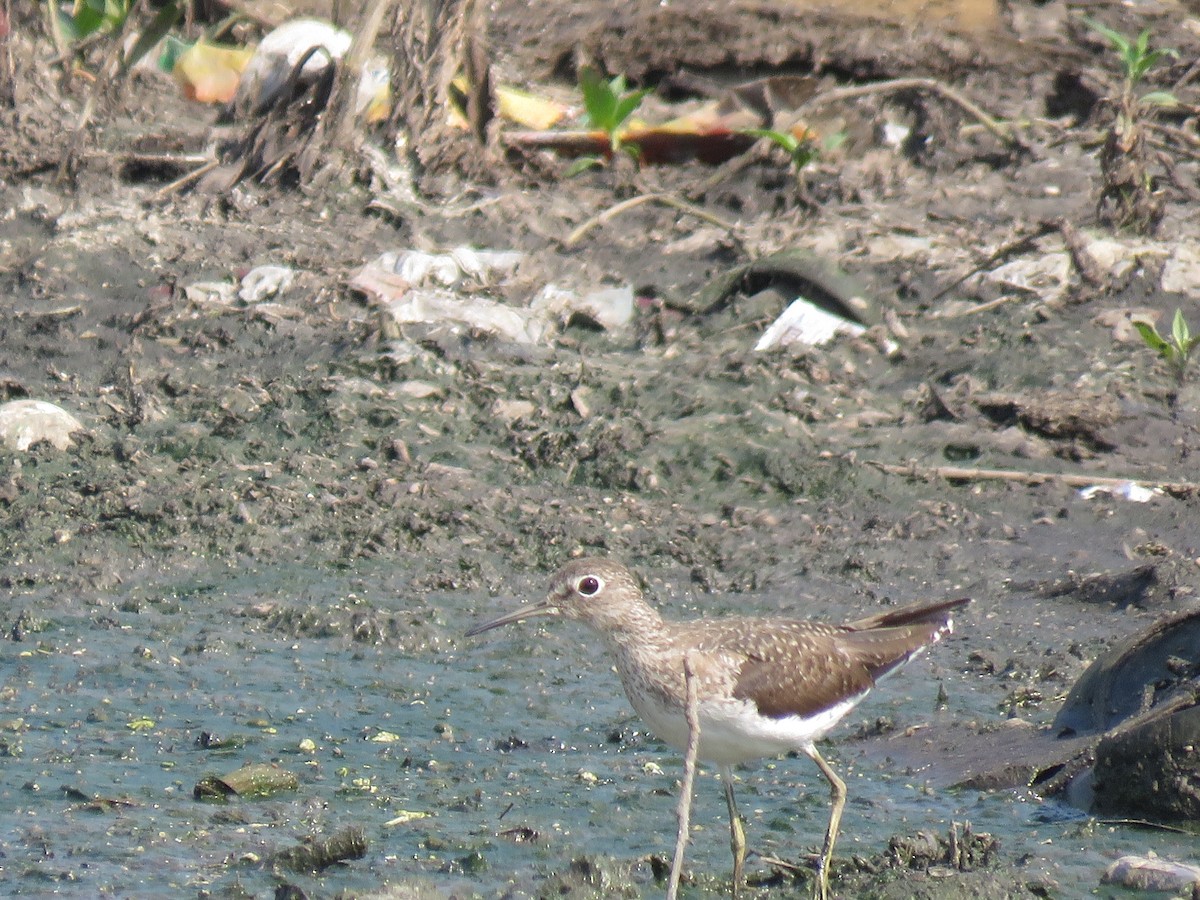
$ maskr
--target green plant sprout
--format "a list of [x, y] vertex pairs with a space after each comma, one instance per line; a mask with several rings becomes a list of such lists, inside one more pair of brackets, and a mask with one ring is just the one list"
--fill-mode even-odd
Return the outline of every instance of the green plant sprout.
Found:
[[[583, 66], [579, 72], [579, 86], [582, 96], [586, 120], [590, 126], [605, 133], [609, 141], [608, 156], [623, 151], [636, 159], [639, 152], [637, 146], [623, 141], [622, 132], [628, 120], [639, 107], [650, 89], [646, 88], [629, 91], [624, 75], [619, 75], [607, 80], [590, 66]], [[601, 165], [601, 160], [595, 156], [588, 156], [576, 161], [566, 173], [570, 177], [590, 167]]]
[[607, 81], [593, 68], [586, 66], [580, 69], [579, 83], [587, 119], [591, 126], [604, 132], [609, 136], [611, 150], [615, 152], [622, 149], [629, 150], [621, 141], [621, 131], [628, 120], [641, 104], [645, 96], [650, 92], [649, 87], [627, 92], [625, 75], [618, 75]]
[[[1150, 69], [1164, 58], [1178, 58], [1178, 52], [1173, 49], [1164, 48], [1150, 49], [1149, 42], [1151, 33], [1149, 29], [1143, 30], [1136, 39], [1132, 39], [1088, 17], [1083, 17], [1084, 24], [1108, 40], [1116, 51], [1122, 65], [1125, 91], [1131, 94]], [[1154, 91], [1141, 96], [1138, 101], [1151, 105], [1173, 106], [1178, 102], [1172, 93], [1164, 91]]]
[[1146, 145], [1144, 122], [1152, 119], [1159, 109], [1178, 105], [1176, 97], [1170, 91], [1151, 91], [1138, 95], [1139, 85], [1152, 68], [1167, 58], [1178, 58], [1178, 53], [1172, 49], [1150, 47], [1150, 29], [1143, 30], [1136, 38], [1130, 38], [1085, 16], [1083, 22], [1095, 32], [1105, 38], [1116, 52], [1123, 73], [1119, 96], [1106, 98], [1115, 109], [1114, 120], [1107, 133], [1100, 158], [1102, 180], [1098, 211], [1119, 228], [1132, 227], [1140, 233], [1150, 233], [1156, 228], [1163, 215], [1164, 205], [1162, 194], [1156, 190], [1148, 165], [1150, 158]]
[[81, 0], [74, 5], [70, 13], [58, 9], [58, 3], [47, 3], [47, 9], [52, 21], [65, 41], [72, 44], [94, 35], [118, 31], [123, 25], [131, 10], [132, 0]]
[[828, 136], [819, 146], [808, 131], [800, 136], [790, 130], [762, 129], [742, 129], [740, 133], [757, 138], [769, 140], [787, 153], [794, 171], [798, 174], [806, 167], [820, 157], [822, 153], [834, 150], [844, 142], [847, 136], [844, 131]]
[[[123, 31], [132, 12], [135, 0], [77, 0], [70, 13], [57, 9], [57, 4], [47, 0], [46, 7], [51, 33], [61, 53], [65, 55], [70, 48], [78, 49], [90, 41], [109, 35], [118, 35]], [[141, 31], [129, 49], [122, 54], [119, 61], [119, 73], [124, 75], [166, 35], [182, 15], [183, 9], [180, 0], [173, 0], [159, 7], [149, 25]]]
[[1146, 345], [1164, 359], [1179, 385], [1184, 382], [1191, 353], [1200, 342], [1200, 335], [1192, 336], [1181, 309], [1176, 308], [1172, 324], [1171, 336], [1169, 340], [1159, 334], [1153, 322], [1147, 318], [1136, 316], [1132, 318], [1131, 322], [1140, 335]]

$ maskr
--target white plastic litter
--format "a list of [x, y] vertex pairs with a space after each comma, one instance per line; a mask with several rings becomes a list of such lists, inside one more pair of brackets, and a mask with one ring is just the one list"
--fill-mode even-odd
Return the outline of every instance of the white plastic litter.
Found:
[[1101, 494], [1109, 495], [1133, 502], [1143, 503], [1163, 494], [1162, 490], [1158, 488], [1147, 488], [1133, 481], [1125, 481], [1118, 485], [1093, 485], [1080, 489], [1078, 493], [1081, 499], [1089, 500]]
[[547, 284], [531, 303], [531, 308], [563, 322], [575, 314], [586, 316], [607, 330], [614, 330], [625, 326], [632, 320], [634, 304], [634, 293], [631, 285], [598, 290], [581, 297], [577, 292]]
[[[328, 67], [345, 56], [352, 42], [352, 34], [325, 21], [311, 18], [299, 18], [284, 23], [264, 36], [241, 76], [233, 105], [239, 116], [244, 117], [258, 115], [271, 108], [280, 98], [293, 68], [311, 50], [319, 48], [308, 57], [301, 70], [300, 79], [306, 82], [312, 82]], [[388, 69], [383, 57], [373, 56], [365, 65], [361, 75], [356, 98], [356, 111], [361, 115], [387, 91]]]
[[765, 351], [787, 346], [797, 342], [812, 346], [824, 344], [840, 333], [859, 335], [866, 330], [862, 325], [832, 313], [802, 297], [792, 302], [774, 322], [768, 327], [754, 347], [755, 351]]
[[519, 343], [537, 343], [545, 335], [548, 325], [542, 317], [531, 311], [512, 307], [481, 297], [462, 299], [452, 292], [433, 288], [407, 291], [402, 297], [388, 303], [388, 309], [396, 322], [403, 324], [451, 322], [500, 336]]
[[[600, 289], [585, 295], [552, 285], [543, 288], [528, 307], [509, 305], [484, 295], [488, 288], [502, 285], [515, 271], [524, 257], [520, 252], [460, 247], [445, 253], [428, 253], [412, 250], [388, 252], [362, 267], [350, 280], [351, 286], [365, 293], [387, 309], [398, 324], [428, 324], [447, 323], [462, 325], [521, 343], [537, 343], [546, 339], [575, 314], [586, 316], [607, 330], [623, 327], [633, 318], [634, 297], [632, 286]], [[472, 289], [473, 293], [458, 293], [461, 288]]]
[[295, 281], [295, 271], [289, 267], [270, 265], [263, 265], [254, 268], [243, 277], [238, 293], [240, 300], [249, 303], [257, 303], [265, 299], [287, 291]]

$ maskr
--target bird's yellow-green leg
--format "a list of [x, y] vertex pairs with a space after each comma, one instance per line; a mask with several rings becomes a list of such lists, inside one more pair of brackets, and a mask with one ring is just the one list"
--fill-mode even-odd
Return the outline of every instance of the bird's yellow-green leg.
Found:
[[817, 765], [831, 785], [831, 814], [826, 833], [821, 857], [818, 864], [817, 876], [813, 895], [816, 900], [829, 900], [829, 873], [834, 845], [839, 830], [841, 818], [847, 796], [845, 783], [821, 756], [814, 746], [810, 746], [804, 751]]
[[744, 828], [736, 804], [733, 791], [733, 775], [731, 766], [726, 765], [721, 767], [721, 778], [724, 785], [730, 823], [731, 847], [733, 858], [732, 895], [736, 900], [742, 883], [746, 846]]

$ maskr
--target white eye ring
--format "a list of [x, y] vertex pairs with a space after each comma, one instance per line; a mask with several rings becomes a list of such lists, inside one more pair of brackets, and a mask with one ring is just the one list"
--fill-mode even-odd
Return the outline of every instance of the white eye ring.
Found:
[[604, 589], [605, 583], [600, 577], [593, 575], [585, 575], [578, 580], [576, 584], [576, 591], [580, 596], [590, 597], [594, 596]]

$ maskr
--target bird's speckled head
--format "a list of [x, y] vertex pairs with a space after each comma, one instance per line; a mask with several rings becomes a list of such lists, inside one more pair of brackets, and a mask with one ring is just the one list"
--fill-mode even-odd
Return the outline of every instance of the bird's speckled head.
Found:
[[469, 630], [466, 636], [472, 636], [509, 623], [537, 616], [562, 616], [582, 621], [607, 634], [662, 622], [657, 613], [645, 602], [638, 579], [625, 567], [616, 561], [597, 558], [585, 558], [568, 563], [553, 577], [547, 597], [543, 601], [520, 608]]

